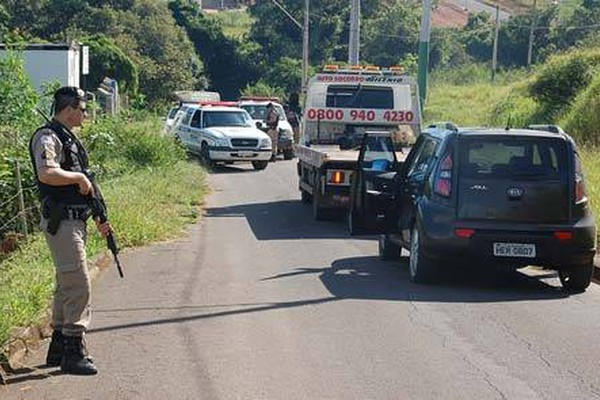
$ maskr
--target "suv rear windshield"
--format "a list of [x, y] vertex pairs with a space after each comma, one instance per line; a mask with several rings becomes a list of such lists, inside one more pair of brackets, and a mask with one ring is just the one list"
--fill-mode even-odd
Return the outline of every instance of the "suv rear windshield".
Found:
[[479, 136], [460, 139], [460, 151], [459, 174], [467, 177], [488, 178], [502, 178], [513, 177], [525, 179], [529, 178], [556, 179], [566, 176], [566, 151], [564, 141], [558, 139], [529, 137], [514, 137], [506, 138], [493, 136], [489, 137]]
[[326, 107], [339, 108], [360, 108], [383, 109], [394, 109], [393, 98], [393, 88], [385, 87], [345, 86], [339, 85], [331, 85], [327, 88]]

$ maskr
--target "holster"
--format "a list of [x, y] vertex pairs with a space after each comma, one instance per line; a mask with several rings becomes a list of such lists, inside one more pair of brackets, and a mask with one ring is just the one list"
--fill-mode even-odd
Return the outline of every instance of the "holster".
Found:
[[42, 214], [48, 221], [46, 231], [51, 235], [55, 235], [59, 229], [65, 207], [64, 204], [58, 203], [49, 198], [45, 198], [43, 201], [43, 207]]

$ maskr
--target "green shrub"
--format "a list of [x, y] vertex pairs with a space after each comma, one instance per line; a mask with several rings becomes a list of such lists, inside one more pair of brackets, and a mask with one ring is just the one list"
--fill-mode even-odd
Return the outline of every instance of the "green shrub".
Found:
[[596, 145], [600, 144], [600, 76], [597, 76], [592, 82], [575, 100], [565, 117], [560, 121], [560, 125], [568, 132], [579, 142], [584, 142], [591, 143]]
[[539, 112], [539, 107], [533, 98], [529, 97], [521, 85], [517, 85], [516, 87], [512, 88], [507, 96], [495, 104], [492, 108], [489, 117], [490, 122], [494, 126], [506, 126], [510, 123], [510, 127], [523, 127], [530, 123], [541, 122], [536, 120]]
[[157, 117], [147, 113], [136, 113], [113, 118], [101, 118], [95, 123], [86, 126], [82, 133], [82, 139], [88, 149], [93, 169], [101, 176], [107, 175], [111, 177], [129, 172], [137, 168], [143, 168], [151, 166], [156, 167], [171, 165], [185, 158], [185, 151], [176, 143], [172, 139], [161, 134], [161, 122]]
[[529, 92], [541, 106], [545, 118], [550, 121], [555, 119], [564, 113], [581, 90], [589, 84], [600, 66], [600, 49], [593, 50], [577, 50], [554, 57], [544, 65], [530, 87]]

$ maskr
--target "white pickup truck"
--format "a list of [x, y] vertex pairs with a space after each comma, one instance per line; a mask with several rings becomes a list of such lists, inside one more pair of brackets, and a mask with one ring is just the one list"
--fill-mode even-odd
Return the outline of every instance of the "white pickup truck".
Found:
[[199, 155], [204, 163], [209, 166], [219, 163], [232, 164], [236, 162], [251, 162], [255, 170], [262, 170], [266, 168], [271, 157], [272, 149], [271, 140], [267, 134], [257, 128], [246, 111], [237, 107], [231, 107], [228, 102], [210, 102], [210, 104], [185, 105], [175, 124], [174, 131], [175, 136], [187, 149], [191, 153]]

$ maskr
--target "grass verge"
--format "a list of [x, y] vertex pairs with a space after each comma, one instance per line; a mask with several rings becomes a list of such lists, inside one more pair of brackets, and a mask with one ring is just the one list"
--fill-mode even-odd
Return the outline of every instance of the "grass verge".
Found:
[[[170, 239], [181, 235], [186, 225], [196, 220], [202, 203], [207, 192], [204, 170], [196, 164], [183, 161], [167, 167], [142, 169], [117, 179], [102, 183], [102, 190], [109, 207], [109, 216], [121, 248], [144, 245], [156, 241]], [[48, 306], [52, 295], [54, 268], [43, 236], [39, 233], [32, 236], [22, 248], [0, 264], [0, 349], [4, 348], [14, 328], [28, 325], [36, 321]], [[94, 223], [89, 223], [88, 259], [105, 250], [105, 243], [95, 231]]]

